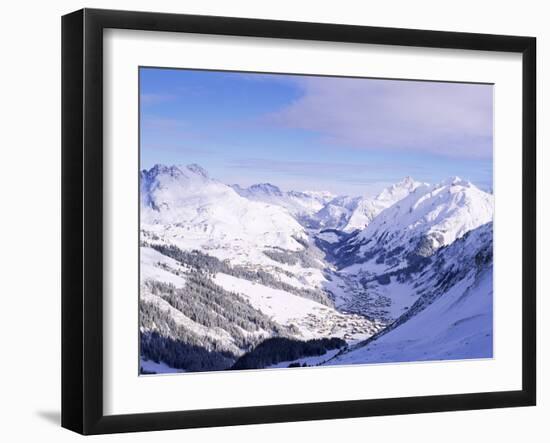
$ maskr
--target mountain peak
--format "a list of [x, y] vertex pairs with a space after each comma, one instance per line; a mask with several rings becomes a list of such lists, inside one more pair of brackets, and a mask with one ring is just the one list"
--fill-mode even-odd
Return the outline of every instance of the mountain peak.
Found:
[[416, 182], [415, 181], [411, 176], [406, 176], [397, 184], [402, 185], [410, 185]]
[[187, 164], [186, 169], [195, 174], [203, 178], [209, 178], [208, 172], [203, 168], [199, 165], [195, 163], [191, 163], [193, 164]]
[[403, 189], [407, 190], [412, 191], [424, 183], [422, 183], [415, 180], [410, 176], [406, 176], [400, 181], [391, 186], [391, 189], [395, 190], [396, 189]]
[[151, 177], [155, 177], [159, 175], [168, 175], [173, 177], [177, 177], [181, 175], [182, 171], [175, 165], [169, 166], [162, 164], [156, 164], [148, 170], [144, 170], [143, 172]]
[[424, 184], [415, 181], [411, 176], [407, 176], [401, 181], [390, 186], [381, 191], [375, 198], [362, 198], [353, 210], [343, 231], [350, 232], [359, 229], [364, 229], [380, 212], [405, 198]]
[[411, 192], [423, 184], [423, 183], [415, 181], [411, 176], [407, 176], [400, 181], [383, 190], [383, 191], [379, 193], [375, 200], [379, 201], [388, 200], [395, 202], [400, 199], [403, 198]]
[[451, 176], [439, 184], [442, 186], [450, 186], [457, 185], [466, 186], [470, 186], [473, 184], [472, 183], [457, 176]]
[[185, 166], [183, 165], [175, 166], [177, 165], [167, 165], [158, 163], [160, 164], [156, 164], [148, 170], [145, 169], [141, 172], [150, 179], [160, 176], [168, 176], [177, 179], [183, 177], [188, 177], [185, 172], [189, 172], [195, 175], [205, 179], [209, 178], [208, 172], [203, 168], [199, 165], [194, 163]]
[[282, 195], [280, 188], [272, 184], [268, 183], [258, 183], [260, 184], [255, 184], [249, 187], [249, 190], [255, 192], [260, 192], [269, 195]]

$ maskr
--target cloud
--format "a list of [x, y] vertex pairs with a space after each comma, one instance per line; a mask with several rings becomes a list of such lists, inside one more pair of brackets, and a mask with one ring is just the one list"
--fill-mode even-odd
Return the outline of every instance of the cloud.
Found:
[[320, 77], [303, 77], [296, 80], [303, 93], [301, 97], [286, 107], [270, 115], [267, 119], [273, 124], [296, 129], [302, 129], [316, 132], [325, 143], [353, 147], [360, 149], [420, 152], [462, 158], [492, 158], [493, 108], [492, 86], [475, 84], [342, 78]]

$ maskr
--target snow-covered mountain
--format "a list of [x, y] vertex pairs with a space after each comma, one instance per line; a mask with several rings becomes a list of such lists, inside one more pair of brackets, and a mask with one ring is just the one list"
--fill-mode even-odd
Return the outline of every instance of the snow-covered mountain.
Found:
[[413, 178], [407, 177], [405, 179], [385, 189], [374, 197], [361, 197], [339, 196], [333, 198], [325, 202], [321, 209], [307, 217], [307, 226], [319, 229], [337, 229], [348, 233], [363, 229], [383, 210], [391, 206], [398, 201], [404, 198], [422, 184], [411, 179]]
[[185, 252], [173, 247], [155, 245], [140, 247], [140, 277], [140, 326], [143, 358], [142, 367], [146, 370], [159, 372], [158, 363], [163, 362], [162, 372], [227, 369], [240, 357], [265, 340], [275, 337], [287, 337], [296, 340], [308, 340], [332, 337], [343, 339], [350, 343], [356, 343], [371, 336], [382, 328], [382, 323], [357, 314], [340, 312], [334, 308], [312, 298], [311, 293], [300, 291], [271, 277], [267, 272], [231, 266], [197, 251]]
[[250, 200], [262, 202], [283, 207], [289, 211], [300, 223], [309, 228], [320, 229], [335, 229], [350, 232], [363, 229], [382, 211], [407, 196], [423, 183], [418, 182], [407, 176], [401, 181], [386, 188], [375, 197], [362, 197], [336, 196], [329, 192], [299, 191], [283, 191], [278, 187], [269, 183], [256, 184], [246, 188], [235, 184], [231, 186], [238, 194]]
[[337, 196], [329, 201], [318, 211], [310, 217], [310, 224], [318, 229], [332, 229], [343, 230], [348, 223], [351, 216], [362, 199], [361, 197]]
[[406, 197], [383, 211], [363, 230], [341, 238], [339, 242], [329, 244], [319, 239], [319, 244], [322, 248], [327, 249], [332, 260], [338, 270], [326, 287], [332, 294], [338, 308], [353, 312], [361, 312], [373, 317], [391, 322], [403, 314], [416, 300], [419, 294], [416, 290], [417, 278], [431, 264], [433, 254], [443, 247], [452, 244], [469, 232], [492, 221], [493, 215], [493, 196], [482, 191], [470, 183], [457, 178], [453, 178], [436, 185], [420, 185]]
[[263, 255], [262, 251], [269, 248], [280, 248], [291, 251], [303, 250], [302, 242], [307, 240], [307, 236], [302, 226], [285, 210], [279, 206], [255, 201], [241, 197], [233, 188], [209, 177], [207, 172], [199, 166], [193, 164], [186, 166], [169, 166], [157, 165], [141, 174], [141, 226], [143, 238], [150, 241], [171, 243], [183, 249], [194, 249], [205, 250], [218, 258], [244, 262], [255, 258], [249, 256], [254, 253], [257, 259]]
[[410, 288], [408, 297], [414, 300], [403, 314], [383, 330], [366, 341], [343, 352], [324, 364], [372, 363], [474, 358], [487, 358], [493, 356], [493, 318], [493, 260], [492, 223], [488, 223], [469, 232], [453, 243], [438, 250]]
[[417, 188], [423, 184], [414, 180], [410, 177], [406, 177], [405, 179], [385, 189], [374, 198], [362, 198], [351, 213], [347, 223], [342, 229], [347, 232], [353, 232], [354, 230], [363, 229], [381, 212], [406, 197]]
[[[143, 371], [216, 370], [230, 368], [237, 361], [259, 361], [255, 348], [265, 342], [262, 352], [282, 345], [268, 341], [276, 337], [291, 338], [300, 352], [326, 346], [327, 353], [322, 359], [316, 354], [295, 354], [298, 362], [338, 364], [348, 361], [376, 361], [363, 355], [367, 346], [386, 343], [387, 362], [398, 358], [400, 339], [417, 330], [418, 348], [410, 356], [433, 348], [432, 359], [448, 353], [454, 339], [465, 355], [469, 343], [474, 343], [484, 356], [489, 352], [487, 330], [491, 284], [493, 195], [455, 177], [433, 186], [408, 178], [388, 188], [374, 198], [334, 196], [327, 193], [283, 191], [273, 184], [258, 184], [247, 188], [221, 183], [196, 164], [184, 166], [157, 165], [141, 172], [141, 247], [140, 322]], [[445, 339], [440, 343], [427, 336], [418, 322], [433, 322]], [[469, 313], [477, 317], [462, 329], [449, 326]], [[293, 363], [283, 359], [297, 350], [270, 360], [270, 367]], [[467, 328], [475, 328], [476, 339], [466, 339]], [[321, 341], [330, 339], [341, 340], [335, 344]], [[341, 352], [341, 342], [350, 348]]]
[[349, 239], [338, 251], [341, 258], [340, 266], [345, 267], [354, 264], [374, 261], [379, 265], [384, 265], [389, 268], [401, 266], [404, 261], [410, 262], [431, 255], [439, 248], [450, 244], [471, 230], [492, 221], [494, 200], [494, 196], [481, 190], [471, 183], [454, 177], [435, 185], [419, 185], [407, 196], [378, 214], [367, 227]]
[[[157, 366], [147, 359], [155, 358], [171, 368], [198, 369], [184, 354], [208, 359], [204, 367], [210, 369], [225, 369], [239, 357], [267, 338], [280, 336], [303, 340], [337, 337], [353, 342], [363, 340], [381, 329], [382, 323], [359, 314], [338, 312], [324, 287], [326, 283], [324, 254], [317, 248], [305, 229], [287, 209], [281, 205], [241, 196], [234, 188], [209, 177], [205, 170], [194, 164], [186, 166], [169, 166], [157, 165], [141, 173], [141, 263], [142, 347], [145, 351], [143, 365], [145, 371]], [[274, 187], [264, 186], [260, 193], [281, 197]], [[178, 347], [180, 342], [185, 343], [185, 353]], [[311, 196], [311, 200], [326, 198], [322, 196]], [[295, 198], [296, 194], [288, 193], [286, 197]]]
[[245, 188], [235, 184], [231, 186], [238, 194], [250, 200], [271, 204], [283, 207], [289, 211], [292, 215], [300, 217], [306, 216], [310, 216], [324, 207], [325, 204], [335, 196], [328, 192], [302, 191], [304, 192], [294, 191], [284, 192], [278, 187], [269, 183], [261, 183]]

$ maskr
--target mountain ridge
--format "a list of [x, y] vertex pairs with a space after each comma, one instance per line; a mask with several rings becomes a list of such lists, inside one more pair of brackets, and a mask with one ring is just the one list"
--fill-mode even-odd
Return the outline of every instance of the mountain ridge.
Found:
[[[191, 360], [202, 355], [210, 370], [226, 369], [265, 340], [278, 336], [304, 341], [335, 337], [345, 341], [350, 348], [326, 359], [312, 358], [308, 361], [345, 365], [343, 356], [372, 342], [385, 343], [381, 338], [407, 328], [441, 304], [438, 299], [459, 299], [455, 288], [487, 293], [488, 281], [485, 276], [478, 289], [467, 289], [473, 274], [471, 260], [488, 269], [487, 255], [474, 253], [492, 248], [493, 197], [466, 180], [451, 177], [433, 186], [408, 177], [386, 188], [373, 198], [340, 196], [314, 191], [284, 191], [272, 183], [259, 183], [246, 188], [219, 182], [198, 164], [171, 166], [159, 164], [140, 172], [141, 227], [141, 293], [144, 319], [141, 328], [146, 361], [157, 359], [155, 364], [145, 364], [145, 369], [170, 367], [174, 369], [196, 371], [202, 367]], [[487, 350], [487, 341], [480, 337], [480, 349]], [[427, 304], [429, 291], [438, 293]], [[461, 245], [467, 245], [468, 250], [461, 255]], [[218, 301], [212, 305], [208, 292]], [[455, 318], [441, 314], [442, 320]], [[490, 314], [487, 309], [482, 316], [486, 319]], [[243, 326], [236, 329], [235, 322]]]

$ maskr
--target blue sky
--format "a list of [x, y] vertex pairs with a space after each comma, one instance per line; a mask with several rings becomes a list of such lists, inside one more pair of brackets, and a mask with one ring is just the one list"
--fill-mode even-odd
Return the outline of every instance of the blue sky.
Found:
[[328, 190], [338, 194], [371, 195], [406, 176], [433, 184], [450, 176], [460, 176], [485, 189], [492, 188], [493, 122], [493, 89], [491, 85], [265, 74], [149, 68], [140, 68], [140, 89], [141, 167], [145, 169], [157, 163], [172, 164], [198, 163], [215, 178], [226, 183], [247, 186], [255, 183], [270, 182], [286, 190]]

